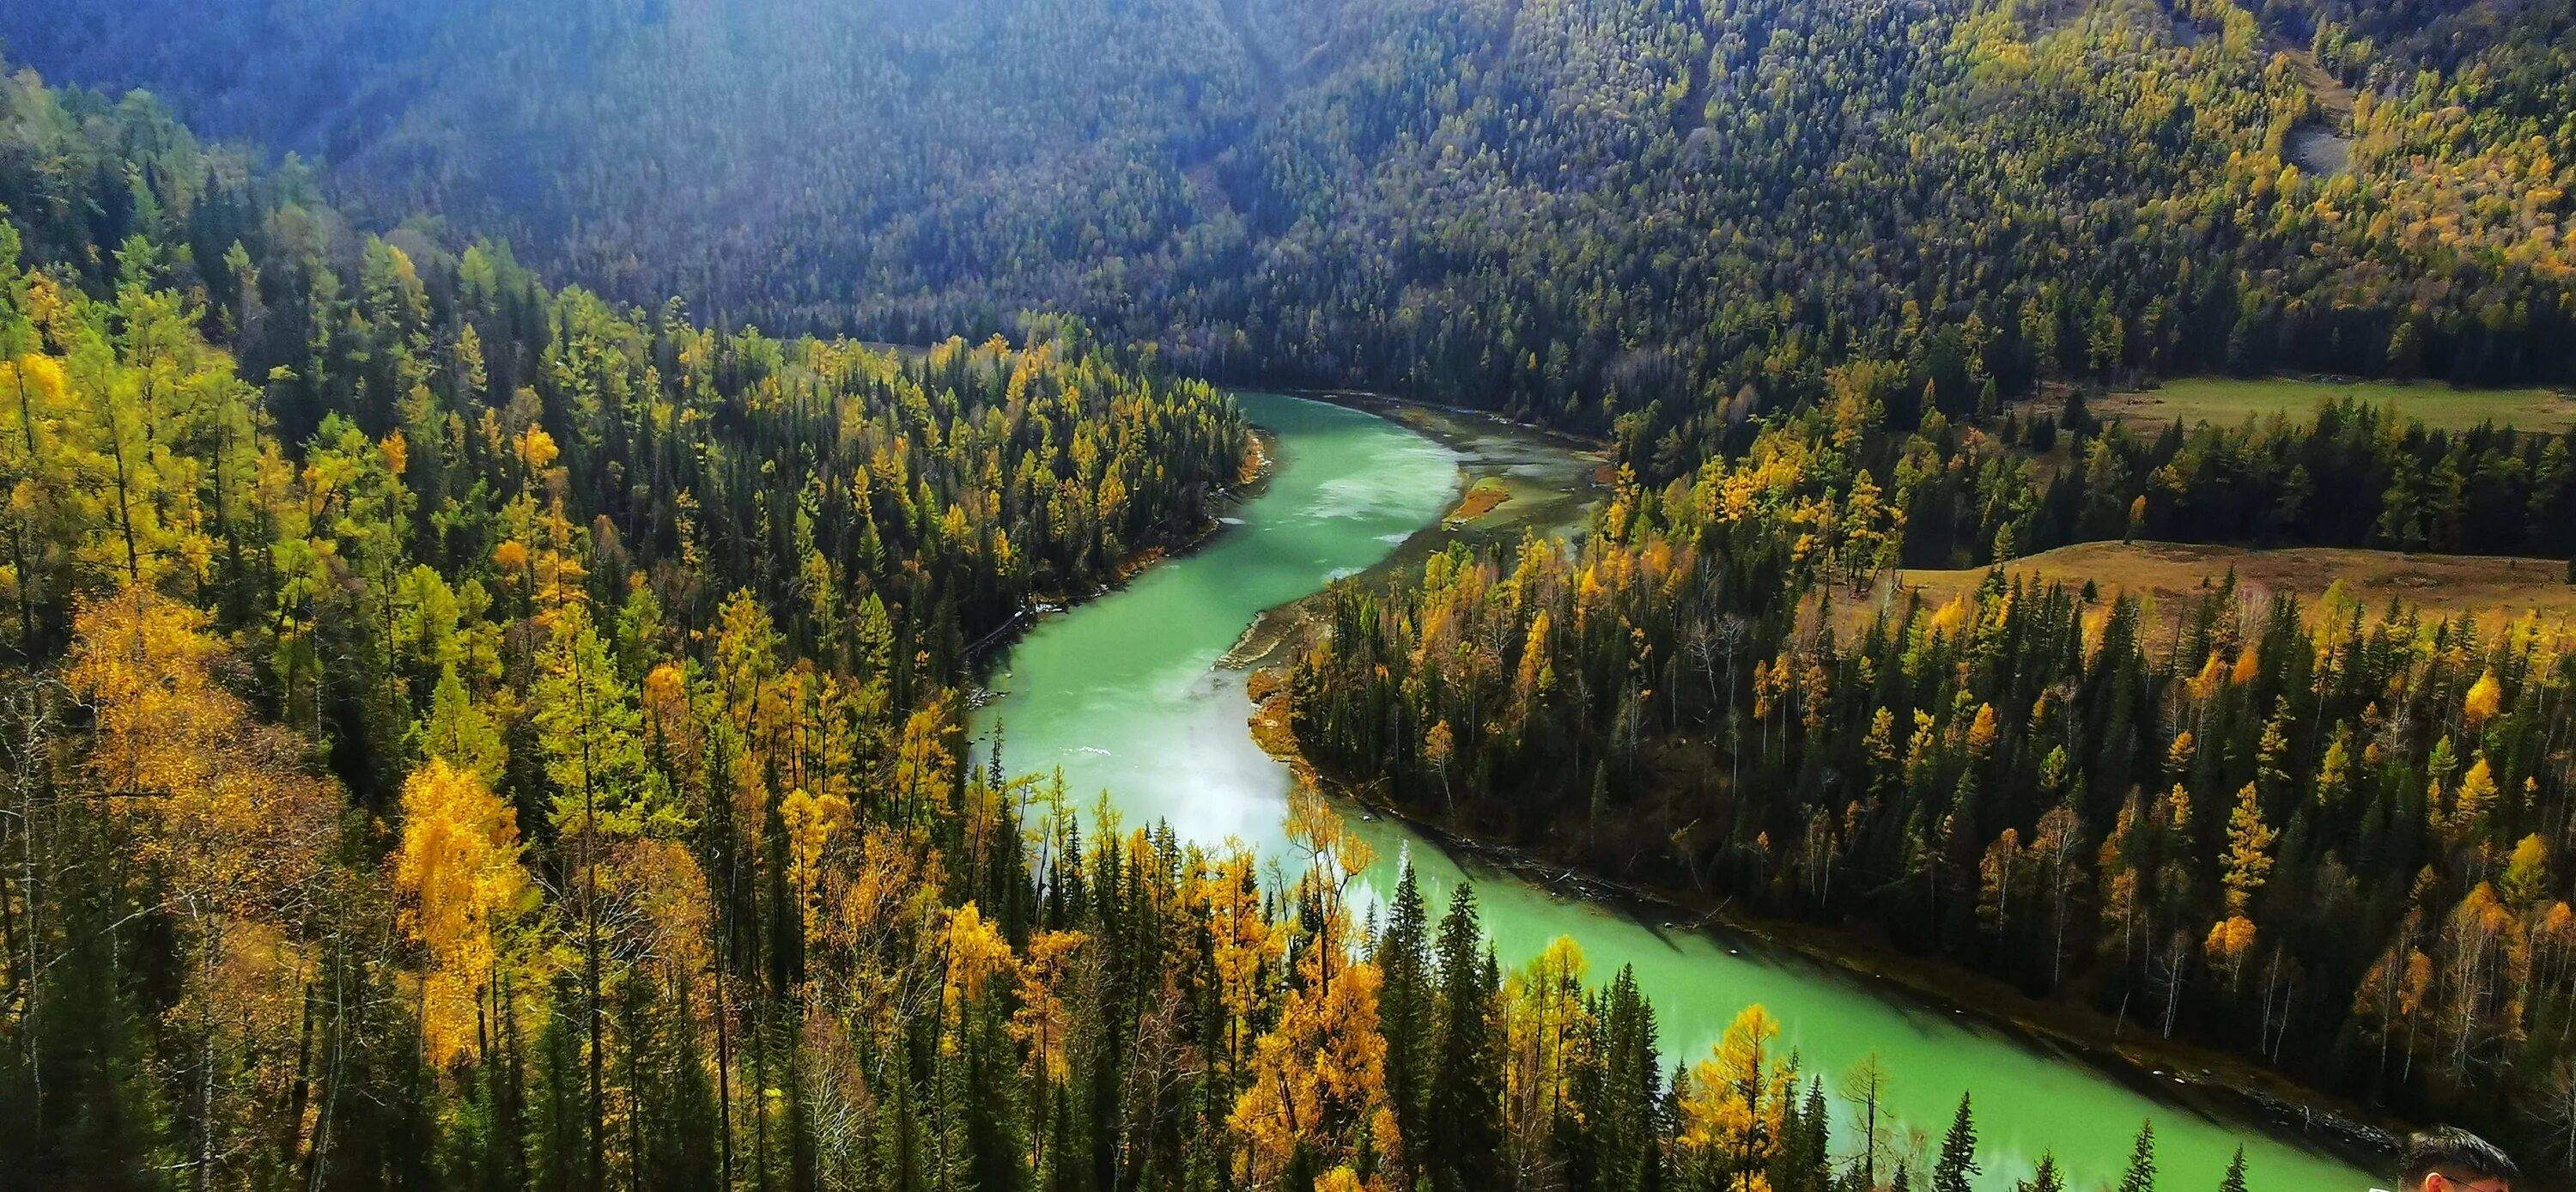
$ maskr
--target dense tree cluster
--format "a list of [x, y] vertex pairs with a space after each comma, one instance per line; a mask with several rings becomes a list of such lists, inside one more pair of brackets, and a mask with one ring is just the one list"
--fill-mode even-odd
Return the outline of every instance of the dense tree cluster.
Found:
[[[2002, 578], [1940, 606], [1847, 610], [1896, 552], [1893, 509], [1863, 468], [1861, 425], [1818, 414], [1767, 430], [1741, 461], [1717, 461], [1660, 491], [1623, 485], [1587, 541], [1436, 555], [1418, 575], [1331, 588], [1321, 635], [1288, 680], [1298, 744], [1331, 773], [1375, 779], [1403, 806], [1481, 834], [1546, 846], [1601, 871], [1799, 918], [1874, 925], [1899, 947], [1931, 951], [2051, 995], [2263, 1057], [2302, 1078], [2392, 1104], [2565, 1136], [2576, 931], [2568, 873], [2576, 652], [2561, 626], [2366, 609], [2339, 592], [2258, 602], [2224, 584], [2190, 607], [2165, 610]], [[2215, 483], [2171, 459], [2145, 501], [2198, 502]], [[2425, 435], [2378, 432], [2360, 411], [2361, 440], [2406, 458]], [[2280, 437], [2294, 452], [2348, 441], [2334, 427]], [[2210, 447], [2249, 440], [2205, 432], [2187, 441]], [[2519, 497], [2498, 533], [2522, 534]]]
[[[785, 341], [693, 327], [675, 304], [637, 312], [577, 290], [548, 292], [502, 250], [478, 244], [458, 255], [351, 233], [292, 186], [205, 155], [148, 104], [102, 109], [63, 99], [21, 75], [4, 94], [19, 151], [0, 191], [41, 213], [24, 221], [32, 274], [9, 268], [16, 401], [7, 438], [24, 497], [11, 508], [12, 650], [38, 662], [60, 651], [75, 598], [125, 579], [175, 579], [273, 658], [266, 695], [330, 737], [348, 773], [389, 759], [409, 702], [453, 665], [470, 680], [499, 663], [479, 634], [565, 589], [585, 588], [610, 605], [645, 598], [697, 623], [738, 587], [779, 608], [794, 645], [820, 663], [881, 656], [896, 700], [946, 680], [970, 644], [1010, 621], [1032, 595], [1080, 591], [1112, 577], [1138, 552], [1187, 542], [1244, 468], [1246, 435], [1238, 413], [1211, 388], [1114, 368], [1076, 324], [1045, 324], [1026, 349], [955, 342], [910, 359], [838, 341]], [[239, 362], [205, 345], [200, 330], [229, 339]], [[114, 532], [83, 518], [106, 501]]]
[[2576, 551], [2576, 491], [2570, 491], [2570, 435], [2485, 426], [2459, 431], [2431, 430], [2388, 409], [2346, 398], [2323, 401], [2304, 419], [2279, 414], [2231, 427], [2170, 422], [2144, 431], [2123, 422], [2095, 426], [2078, 406], [2072, 414], [2088, 433], [2064, 431], [2065, 415], [1955, 423], [1936, 417], [1914, 435], [1882, 442], [1874, 459], [1889, 476], [1906, 526], [1899, 562], [1934, 569], [1981, 565], [2067, 544], [2117, 539], [2343, 547], [2562, 558]]
[[[1732, 445], [1745, 412], [1811, 401], [1827, 368], [1865, 358], [1901, 361], [1917, 378], [1892, 413], [1973, 409], [1989, 382], [2011, 397], [2043, 379], [2281, 368], [2487, 381], [2570, 378], [2561, 344], [2576, 327], [2566, 226], [2576, 128], [2568, 123], [2569, 5], [2408, 4], [1960, 0], [1217, 3], [997, 0], [948, 5], [573, 3], [463, 6], [424, 34], [416, 7], [364, 0], [278, 10], [123, 2], [29, 8], [0, 28], [22, 55], [78, 81], [158, 87], [268, 145], [327, 151], [332, 185], [383, 217], [432, 206], [467, 229], [506, 233], [613, 293], [644, 301], [674, 292], [773, 324], [918, 340], [995, 325], [1024, 307], [1072, 311], [1202, 373], [1375, 386], [1665, 440], [1684, 461]], [[180, 59], [108, 30], [145, 12], [203, 53]]]

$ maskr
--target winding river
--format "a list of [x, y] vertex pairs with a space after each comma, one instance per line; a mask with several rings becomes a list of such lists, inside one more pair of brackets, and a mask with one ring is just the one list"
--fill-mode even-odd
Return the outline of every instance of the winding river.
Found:
[[[1223, 661], [1259, 614], [1375, 564], [1442, 515], [1460, 490], [1460, 455], [1422, 435], [1366, 412], [1286, 396], [1239, 394], [1249, 418], [1275, 435], [1273, 479], [1203, 549], [1149, 569], [1124, 589], [1043, 621], [1007, 652], [991, 682], [999, 696], [977, 714], [978, 735], [1002, 723], [1006, 765], [1022, 772], [1062, 765], [1071, 790], [1085, 799], [1105, 788], [1127, 823], [1167, 820], [1179, 835], [1211, 845], [1235, 836], [1266, 857], [1284, 856], [1282, 828], [1289, 773], [1249, 738], [1246, 674]], [[1906, 1125], [1938, 1138], [1963, 1090], [1974, 1090], [1984, 1169], [1980, 1189], [2009, 1189], [2049, 1147], [2079, 1190], [2116, 1182], [2141, 1119], [2155, 1118], [2163, 1190], [2214, 1190], [2235, 1147], [2247, 1147], [2251, 1187], [2268, 1192], [2371, 1188], [2372, 1178], [2343, 1161], [2246, 1121], [2225, 1120], [2154, 1094], [2152, 1076], [2125, 1082], [2078, 1057], [2049, 1053], [2008, 1034], [1894, 996], [1839, 970], [1705, 933], [1655, 928], [1609, 908], [1557, 896], [1516, 877], [1461, 864], [1403, 828], [1379, 819], [1357, 824], [1378, 851], [1370, 880], [1383, 890], [1408, 854], [1436, 910], [1453, 884], [1472, 875], [1487, 929], [1506, 966], [1524, 962], [1561, 934], [1579, 941], [1596, 982], [1629, 964], [1657, 1009], [1666, 1055], [1696, 1062], [1744, 1005], [1761, 1002], [1782, 1022], [1780, 1047], [1799, 1051], [1809, 1071], [1829, 1076], [1875, 1049], [1895, 1079], [1886, 1106]]]

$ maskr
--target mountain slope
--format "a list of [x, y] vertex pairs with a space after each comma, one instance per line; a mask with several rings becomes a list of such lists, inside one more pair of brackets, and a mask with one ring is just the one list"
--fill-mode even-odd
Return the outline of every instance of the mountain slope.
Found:
[[[1277, 0], [979, 0], [953, 5], [597, 1], [467, 7], [377, 25], [377, 0], [255, 5], [181, 17], [143, 0], [110, 0], [81, 14], [0, 17], [15, 53], [70, 82], [161, 88], [220, 130], [327, 156], [334, 192], [379, 223], [433, 210], [458, 230], [506, 233], [535, 260], [641, 301], [677, 293], [724, 318], [908, 339], [988, 328], [1027, 308], [1070, 308], [1205, 372], [1394, 388], [1610, 430], [1683, 459], [1723, 446], [1741, 415], [1821, 394], [1827, 367], [1868, 359], [1901, 364], [1900, 417], [1925, 395], [1956, 413], [2039, 380], [2284, 367], [2484, 382], [2569, 379], [2569, 204], [2576, 126], [2547, 65], [2564, 57], [2564, 2], [2497, 13], [2443, 2], [2387, 14], [2290, 3], [2256, 13], [2219, 0], [2038, 5], [1957, 0], [1500, 0], [1306, 5]], [[214, 50], [186, 62], [105, 30], [103, 10], [175, 21]], [[2311, 177], [2289, 146], [2315, 129], [2352, 138], [2347, 169]], [[2304, 42], [2361, 95], [2348, 115], [2285, 50]]]

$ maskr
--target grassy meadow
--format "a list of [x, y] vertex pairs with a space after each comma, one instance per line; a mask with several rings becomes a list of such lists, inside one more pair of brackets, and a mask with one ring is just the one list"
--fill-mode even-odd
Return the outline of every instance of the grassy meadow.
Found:
[[2199, 377], [2170, 380], [2156, 388], [2115, 394], [2094, 401], [2090, 411], [2102, 420], [2123, 419], [2135, 424], [2176, 421], [2231, 426], [2278, 412], [2302, 420], [2328, 397], [2357, 397], [2375, 406], [2394, 405], [2401, 415], [2436, 429], [2470, 429], [2488, 421], [2525, 430], [2562, 431], [2576, 424], [2576, 396], [2540, 388], [2466, 390], [2432, 382], [2315, 380], [2290, 377], [2249, 378]]

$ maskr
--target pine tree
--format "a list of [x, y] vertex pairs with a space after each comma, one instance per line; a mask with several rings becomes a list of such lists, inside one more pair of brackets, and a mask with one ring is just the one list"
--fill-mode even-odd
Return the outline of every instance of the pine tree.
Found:
[[1429, 1093], [1426, 1163], [1436, 1192], [1478, 1192], [1500, 1186], [1502, 1046], [1494, 1018], [1499, 982], [1498, 967], [1484, 944], [1471, 884], [1461, 882], [1439, 927], [1440, 1000], [1437, 1063]]
[[1964, 1092], [1953, 1121], [1944, 1139], [1933, 1173], [1932, 1192], [1971, 1192], [1971, 1178], [1981, 1170], [1975, 1156], [1976, 1142], [1970, 1095]]
[[1831, 1185], [1831, 1115], [1822, 1080], [1818, 1078], [1810, 1081], [1808, 1091], [1798, 1115], [1798, 1128], [1784, 1152], [1788, 1178], [1784, 1192], [1827, 1192]]
[[2246, 1156], [2244, 1148], [2241, 1144], [2235, 1151], [2221, 1185], [2220, 1192], [2247, 1192], [2246, 1163]]
[[1597, 1065], [1577, 1087], [1577, 1100], [1591, 1136], [1587, 1165], [1577, 1164], [1575, 1178], [1596, 1192], [1640, 1192], [1659, 1183], [1662, 1149], [1658, 1141], [1664, 1085], [1656, 1051], [1656, 1032], [1652, 1008], [1637, 988], [1632, 969], [1624, 966], [1597, 999], [1601, 1041]]
[[2132, 1154], [2118, 1186], [2118, 1192], [2153, 1192], [2155, 1187], [2156, 1169], [2152, 1120], [2143, 1123], [2134, 1143]]
[[1406, 1167], [1419, 1171], [1418, 1140], [1427, 1140], [1427, 1093], [1434, 1056], [1431, 1049], [1436, 998], [1428, 968], [1427, 915], [1414, 868], [1408, 860], [1400, 874], [1386, 923], [1375, 942], [1372, 959], [1384, 978], [1378, 1011], [1386, 1040], [1386, 1085], [1402, 1137], [1417, 1142], [1404, 1150]]
[[537, 1043], [537, 1097], [534, 1107], [533, 1186], [539, 1192], [574, 1192], [591, 1186], [589, 1168], [592, 1152], [589, 1139], [592, 1122], [582, 1053], [584, 1029], [572, 1020], [582, 1005], [578, 980], [558, 979]]

